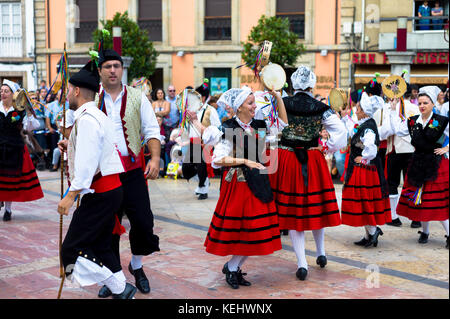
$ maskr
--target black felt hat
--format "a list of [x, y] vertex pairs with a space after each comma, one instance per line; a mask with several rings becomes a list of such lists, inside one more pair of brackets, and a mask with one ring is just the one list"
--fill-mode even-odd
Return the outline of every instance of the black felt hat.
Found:
[[209, 80], [205, 79], [203, 84], [196, 88], [195, 91], [199, 93], [202, 97], [204, 97], [208, 98], [210, 94], [210, 89], [208, 85]]
[[84, 88], [88, 89], [95, 92], [99, 92], [100, 77], [95, 62], [91, 60], [77, 73], [71, 76], [68, 82], [77, 87]]

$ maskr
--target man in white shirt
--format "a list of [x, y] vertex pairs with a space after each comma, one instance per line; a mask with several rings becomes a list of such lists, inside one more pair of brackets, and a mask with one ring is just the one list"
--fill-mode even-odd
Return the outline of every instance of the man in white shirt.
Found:
[[[388, 225], [393, 226], [400, 227], [402, 224], [396, 212], [399, 197], [398, 188], [400, 184], [401, 174], [405, 180], [407, 170], [412, 156], [414, 152], [414, 148], [411, 144], [411, 138], [409, 135], [401, 137], [393, 134], [391, 127], [391, 119], [390, 117], [394, 115], [399, 117], [404, 121], [415, 115], [420, 114], [418, 106], [410, 102], [411, 94], [411, 86], [407, 83], [407, 90], [403, 96], [404, 106], [397, 100], [389, 102], [396, 105], [395, 109], [395, 113], [390, 111], [391, 107], [388, 103], [389, 108], [386, 112], [388, 115], [383, 124], [379, 129], [380, 139], [387, 139], [387, 179], [389, 186], [389, 194], [392, 218], [392, 222], [387, 223]], [[413, 227], [418, 223], [412, 223]]]
[[119, 209], [122, 202], [123, 192], [118, 174], [124, 171], [117, 149], [117, 145], [113, 141], [114, 128], [112, 122], [96, 106], [94, 99], [99, 87], [99, 76], [95, 63], [91, 60], [84, 68], [70, 78], [68, 96], [69, 106], [74, 112], [74, 124], [68, 143], [60, 143], [61, 146], [67, 146], [70, 187], [67, 194], [58, 205], [58, 212], [62, 215], [67, 215], [77, 196], [84, 195], [79, 206], [75, 211], [61, 249], [61, 257], [67, 277], [82, 286], [97, 284], [105, 284], [112, 292], [114, 299], [132, 299], [137, 289], [126, 281], [120, 263], [111, 246], [112, 236], [115, 224], [115, 212]]
[[[151, 208], [146, 178], [154, 179], [158, 177], [160, 164], [161, 138], [160, 129], [153, 109], [148, 99], [142, 91], [122, 84], [121, 80], [123, 72], [123, 61], [119, 54], [113, 50], [106, 50], [100, 49], [98, 63], [102, 86], [98, 99], [98, 107], [113, 121], [115, 129], [115, 138], [125, 170], [120, 176], [124, 192], [124, 198], [122, 207], [117, 216], [120, 222], [125, 213], [131, 225], [129, 236], [132, 257], [128, 269], [136, 280], [136, 287], [143, 293], [150, 293], [150, 288], [149, 282], [143, 270], [142, 257], [159, 250], [159, 238], [153, 232], [154, 220]], [[151, 159], [146, 166], [143, 156], [141, 136], [145, 137], [143, 141], [147, 145], [151, 155]], [[119, 243], [120, 236], [114, 235], [112, 244], [118, 258], [120, 259]], [[111, 291], [105, 286], [99, 291], [99, 297], [107, 297], [111, 295]]]
[[[198, 179], [198, 185], [195, 190], [195, 194], [198, 195], [198, 200], [204, 200], [208, 198], [209, 187], [208, 168], [205, 158], [211, 154], [204, 154], [208, 152], [209, 148], [205, 148], [201, 147], [201, 134], [195, 126], [191, 125], [189, 129], [190, 145], [182, 166], [183, 176], [188, 180], [197, 175]], [[197, 118], [204, 128], [211, 126], [220, 127], [221, 123], [216, 109], [207, 103], [210, 91], [206, 83], [196, 88], [196, 90], [202, 97], [203, 106], [197, 113]]]

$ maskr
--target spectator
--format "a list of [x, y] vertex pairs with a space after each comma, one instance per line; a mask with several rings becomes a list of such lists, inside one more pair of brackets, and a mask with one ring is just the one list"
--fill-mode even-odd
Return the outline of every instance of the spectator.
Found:
[[165, 94], [164, 90], [160, 88], [155, 91], [155, 95], [154, 102], [152, 103], [155, 113], [156, 116], [159, 115], [163, 117], [167, 116], [170, 112], [170, 104], [169, 102], [165, 100]]
[[[444, 15], [443, 7], [441, 7], [439, 1], [435, 1], [435, 5], [434, 8], [431, 9], [431, 14], [433, 17], [442, 16]], [[433, 19], [432, 22], [434, 31], [435, 30], [441, 30], [443, 29], [444, 21], [445, 20], [439, 19]]]
[[45, 104], [46, 103], [47, 89], [45, 88], [41, 88], [37, 91], [39, 91], [39, 100], [40, 102]]
[[[156, 115], [156, 117], [158, 124], [160, 128], [160, 132], [161, 138], [160, 136], [161, 144], [161, 150], [160, 154], [165, 154], [165, 143], [166, 145], [165, 139], [166, 141], [165, 135], [165, 131], [163, 125], [163, 117], [160, 115]], [[167, 160], [166, 161], [165, 157], [161, 156], [160, 159], [160, 170], [159, 175], [160, 177], [164, 177], [165, 173], [165, 169]]]
[[418, 105], [418, 99], [419, 87], [417, 85], [411, 84], [411, 97], [410, 102], [414, 104]]
[[163, 119], [163, 124], [165, 131], [167, 141], [173, 129], [176, 128], [180, 120], [180, 114], [177, 106], [176, 105], [176, 90], [174, 86], [170, 85], [168, 88], [168, 94], [165, 99], [170, 103], [170, 111], [168, 115]]
[[437, 97], [437, 103], [436, 101], [435, 109], [436, 109], [438, 114], [445, 115], [441, 113], [442, 109], [443, 104], [444, 106], [445, 100], [445, 93], [441, 91], [440, 91]]
[[[431, 9], [428, 5], [428, 1], [424, 1], [424, 3], [419, 7], [418, 14], [419, 17], [422, 18], [431, 16]], [[419, 26], [419, 30], [430, 30], [430, 26], [431, 22], [430, 19], [420, 19], [418, 22]]]
[[211, 96], [208, 104], [215, 108], [218, 114], [220, 121], [223, 122], [223, 120], [227, 117], [227, 113], [226, 109], [222, 106], [217, 104], [217, 102], [220, 97], [220, 95], [213, 95], [215, 96]]
[[[320, 130], [319, 145], [326, 145], [326, 143], [329, 138], [329, 134], [325, 128], [322, 128], [321, 132]], [[325, 154], [324, 153], [325, 159], [330, 173], [331, 175], [332, 170], [332, 166], [333, 154], [329, 153]]]
[[[45, 115], [46, 127], [48, 131], [47, 138], [47, 143], [49, 150], [48, 159], [54, 159], [53, 153], [57, 148], [57, 144], [60, 139], [60, 134], [58, 131], [58, 127], [56, 122], [56, 118], [59, 113], [63, 111], [63, 106], [64, 105], [60, 104], [61, 90], [56, 94], [56, 100], [48, 104], [45, 110]], [[65, 104], [65, 109], [69, 111], [69, 104], [67, 100]], [[52, 162], [53, 168], [50, 168], [51, 171], [56, 171], [54, 170], [55, 167], [54, 162]]]
[[48, 89], [47, 84], [45, 80], [41, 80], [40, 83], [39, 90], [43, 88], [47, 89], [46, 90]]
[[[45, 89], [41, 89], [36, 92], [36, 100], [34, 109], [36, 117], [40, 124], [38, 128], [33, 131], [35, 139], [36, 139], [40, 146], [44, 150], [44, 154], [48, 152], [47, 140], [46, 136], [47, 132], [46, 127], [46, 112], [45, 108], [46, 108], [45, 104], [39, 101], [41, 98], [44, 99], [46, 93], [42, 96], [43, 92], [47, 91]], [[36, 169], [41, 171], [45, 169], [45, 163], [38, 163]]]

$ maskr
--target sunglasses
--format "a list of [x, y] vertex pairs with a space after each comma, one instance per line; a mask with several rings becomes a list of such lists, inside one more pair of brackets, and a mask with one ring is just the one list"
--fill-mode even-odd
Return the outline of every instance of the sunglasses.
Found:
[[168, 92], [175, 92], [175, 90], [168, 90]]

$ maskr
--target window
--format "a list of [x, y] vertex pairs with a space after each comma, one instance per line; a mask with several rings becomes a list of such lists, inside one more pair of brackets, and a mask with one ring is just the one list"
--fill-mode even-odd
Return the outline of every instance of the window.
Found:
[[0, 3], [0, 56], [5, 57], [22, 57], [22, 45], [21, 4], [19, 1], [14, 3]]
[[205, 40], [231, 40], [231, 0], [205, 0]]
[[204, 71], [205, 78], [209, 79], [210, 89], [210, 93], [213, 97], [213, 95], [221, 94], [231, 88], [231, 68], [205, 68]]
[[276, 16], [282, 18], [288, 18], [290, 25], [291, 31], [297, 34], [299, 38], [304, 39], [305, 21], [305, 0], [299, 0], [295, 1], [289, 0], [277, 0], [276, 7]]
[[98, 27], [98, 5], [97, 1], [87, 0], [76, 0], [76, 4], [79, 10], [79, 27], [75, 31], [75, 43], [87, 43], [92, 42], [92, 34]]
[[138, 24], [141, 29], [148, 31], [149, 37], [151, 41], [162, 41], [162, 0], [139, 0], [138, 9]]
[[[414, 14], [415, 18], [414, 23], [414, 30], [420, 31], [433, 30], [443, 30], [446, 23], [448, 23], [449, 9], [449, 2], [445, 0], [441, 1], [419, 1], [415, 0], [414, 3]], [[440, 12], [442, 13], [442, 18], [434, 15]], [[425, 8], [424, 3], [427, 2], [427, 6]]]

